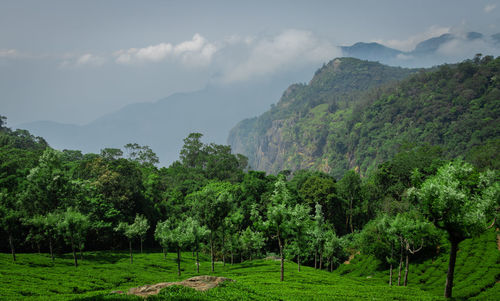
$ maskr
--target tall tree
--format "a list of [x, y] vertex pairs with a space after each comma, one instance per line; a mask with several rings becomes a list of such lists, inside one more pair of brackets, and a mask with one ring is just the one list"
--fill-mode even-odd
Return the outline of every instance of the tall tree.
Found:
[[460, 161], [453, 161], [439, 168], [435, 176], [429, 177], [422, 185], [420, 189], [412, 189], [409, 194], [415, 196], [420, 201], [423, 212], [436, 226], [447, 233], [451, 246], [448, 270], [444, 294], [445, 298], [452, 297], [454, 270], [459, 243], [467, 238], [473, 237], [485, 231], [492, 219], [500, 199], [500, 184], [494, 171], [489, 171], [478, 174], [470, 164]]
[[215, 255], [215, 240], [217, 232], [223, 225], [224, 220], [229, 213], [234, 199], [232, 193], [233, 186], [229, 183], [225, 182], [212, 182], [204, 187], [203, 189], [188, 196], [189, 201], [192, 206], [193, 214], [197, 219], [201, 225], [206, 226], [209, 231], [209, 237], [211, 257], [211, 270], [214, 271]]
[[159, 241], [162, 246], [169, 246], [175, 249], [177, 253], [177, 258], [178, 276], [181, 276], [181, 251], [187, 248], [192, 245], [195, 240], [193, 232], [195, 228], [195, 221], [190, 217], [180, 220], [180, 221], [174, 218], [169, 219], [163, 222], [158, 222], [155, 232], [155, 238]]
[[353, 170], [349, 170], [351, 171], [346, 172], [342, 178], [337, 184], [338, 190], [339, 193], [346, 203], [346, 227], [352, 234], [354, 231], [353, 221], [354, 215], [354, 211], [358, 201], [361, 199], [361, 179], [358, 173]]
[[90, 225], [88, 217], [70, 207], [64, 212], [60, 216], [60, 221], [58, 227], [59, 232], [70, 245], [72, 249], [75, 267], [79, 266], [76, 254], [76, 248], [82, 245], [85, 240], [86, 235]]
[[132, 240], [138, 236], [138, 227], [136, 227], [134, 223], [130, 224], [129, 224], [125, 222], [120, 222], [117, 227], [116, 226], [114, 230], [117, 232], [121, 232], [129, 241], [129, 249], [130, 261], [131, 265], [133, 263], [132, 246]]
[[267, 228], [274, 234], [273, 238], [277, 239], [280, 255], [280, 281], [284, 281], [284, 251], [288, 238], [292, 235], [291, 222], [291, 212], [290, 203], [292, 199], [290, 192], [286, 185], [285, 176], [279, 176], [278, 180], [275, 184], [275, 188], [266, 212], [267, 219], [266, 224]]
[[141, 254], [143, 251], [143, 242], [145, 238], [147, 232], [150, 227], [148, 221], [146, 217], [140, 214], [137, 214], [135, 218], [134, 222], [132, 225], [136, 230], [137, 236], [139, 237], [140, 241], [140, 248]]

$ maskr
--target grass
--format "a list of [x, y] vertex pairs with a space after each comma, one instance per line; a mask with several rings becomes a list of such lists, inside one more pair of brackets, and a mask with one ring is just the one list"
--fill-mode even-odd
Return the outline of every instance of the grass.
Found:
[[[147, 300], [361, 300], [442, 300], [447, 262], [447, 253], [419, 263], [411, 263], [408, 287], [387, 286], [388, 271], [379, 269], [379, 262], [371, 257], [360, 255], [356, 256], [350, 265], [344, 265], [333, 273], [306, 267], [299, 273], [294, 262], [285, 262], [285, 282], [279, 282], [279, 262], [271, 260], [255, 260], [233, 265], [217, 263], [214, 275], [227, 277], [237, 281], [227, 283], [206, 292], [199, 292], [189, 288], [174, 286], [163, 289], [159, 295]], [[143, 300], [139, 297], [111, 294], [112, 291], [126, 291], [132, 287], [163, 282], [184, 280], [196, 275], [195, 266], [191, 253], [182, 253], [182, 277], [177, 277], [175, 258], [174, 254], [169, 254], [166, 261], [161, 253], [151, 252], [134, 255], [134, 264], [129, 264], [128, 252], [88, 252], [78, 268], [73, 267], [71, 254], [66, 254], [56, 258], [54, 265], [47, 254], [19, 254], [17, 263], [13, 263], [9, 254], [0, 254], [0, 300]], [[455, 278], [454, 296], [458, 299], [497, 300], [500, 295], [500, 286], [496, 283], [500, 277], [500, 255], [496, 245], [496, 233], [492, 231], [476, 239], [462, 242], [458, 255]], [[207, 256], [201, 256], [200, 275], [210, 275], [210, 264]]]
[[[161, 253], [154, 253], [135, 254], [134, 264], [130, 264], [127, 252], [88, 252], [78, 268], [73, 267], [70, 254], [56, 258], [54, 266], [47, 254], [19, 254], [17, 263], [13, 263], [9, 254], [0, 254], [0, 295], [2, 300], [125, 300], [142, 300], [138, 297], [110, 294], [116, 290], [126, 291], [132, 287], [161, 282], [182, 280], [196, 275], [194, 262], [191, 253], [183, 253], [182, 266], [184, 270], [181, 277], [177, 276], [174, 254], [169, 254], [166, 261]], [[279, 282], [279, 262], [271, 260], [255, 260], [233, 265], [217, 263], [214, 275], [227, 277], [235, 280], [204, 293], [188, 288], [175, 286], [164, 289], [159, 295], [147, 300], [325, 300], [340, 299], [399, 300], [434, 300], [435, 296], [415, 288], [390, 287], [336, 274], [305, 267], [298, 273], [296, 263], [286, 262], [285, 282]], [[202, 257], [203, 261], [200, 267], [200, 274], [209, 274], [210, 265], [207, 257]]]
[[[466, 240], [460, 243], [455, 269], [453, 295], [455, 299], [500, 300], [500, 288], [497, 282], [500, 281], [500, 252], [497, 246], [497, 231], [490, 230], [477, 238]], [[409, 276], [408, 275], [409, 287], [417, 287], [434, 295], [443, 296], [449, 257], [449, 245], [445, 244], [441, 248], [440, 254], [432, 258], [420, 262], [410, 261]], [[380, 283], [388, 281], [389, 271], [380, 269], [380, 262], [371, 256], [356, 256], [351, 265], [345, 265], [338, 269], [336, 274], [354, 277], [370, 277], [371, 281]], [[397, 282], [397, 266], [392, 280]]]

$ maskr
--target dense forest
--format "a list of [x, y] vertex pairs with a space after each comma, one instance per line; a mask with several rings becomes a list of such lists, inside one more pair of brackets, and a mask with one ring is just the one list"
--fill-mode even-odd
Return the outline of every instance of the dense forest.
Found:
[[[450, 158], [450, 153], [441, 147], [428, 144], [407, 145], [389, 159], [362, 174], [355, 168], [338, 177], [320, 171], [308, 170], [282, 171], [276, 174], [250, 170], [246, 156], [232, 154], [230, 146], [203, 143], [201, 133], [193, 133], [186, 137], [178, 160], [168, 167], [157, 168], [158, 158], [151, 148], [132, 143], [125, 145], [123, 149], [105, 148], [98, 154], [84, 154], [76, 150], [54, 150], [40, 137], [35, 137], [25, 130], [13, 130], [6, 126], [6, 117], [0, 117], [0, 223], [1, 229], [2, 251], [12, 253], [12, 260], [16, 261], [16, 252], [48, 252], [55, 261], [54, 253], [72, 251], [75, 267], [85, 250], [129, 249], [131, 265], [137, 249], [154, 248], [177, 252], [179, 276], [181, 272], [181, 251], [203, 252], [210, 255], [213, 272], [216, 260], [229, 263], [275, 254], [281, 261], [281, 281], [284, 281], [284, 259], [322, 269], [333, 270], [352, 255], [360, 252], [379, 258], [382, 266], [391, 270], [389, 283], [395, 283], [392, 271], [398, 270], [398, 285], [407, 285], [409, 267], [413, 258], [429, 258], [446, 243], [450, 248], [439, 252], [449, 252], [451, 268], [454, 264], [460, 242], [467, 238], [477, 236], [495, 224], [500, 198], [498, 143], [488, 140], [471, 148], [471, 153], [463, 158]], [[422, 73], [405, 82], [407, 92], [412, 81], [427, 82], [428, 77], [439, 79], [441, 72], [457, 72], [463, 68], [472, 74], [486, 72], [487, 83], [478, 75], [476, 83], [488, 91], [485, 97], [496, 97], [498, 81], [492, 74], [500, 60], [486, 57], [482, 60], [464, 63], [455, 68], [442, 67], [435, 73]], [[479, 121], [485, 131], [476, 134], [475, 128], [467, 128], [482, 141], [499, 134], [491, 120], [485, 117]], [[451, 297], [454, 271], [450, 268], [444, 296]], [[482, 109], [497, 121], [499, 115], [494, 106]], [[482, 107], [493, 103], [482, 97], [471, 101]], [[354, 124], [362, 123], [365, 115], [360, 114]], [[386, 108], [378, 99], [371, 105]], [[465, 102], [459, 93], [457, 103]], [[441, 107], [433, 107], [434, 113]]]
[[318, 70], [309, 84], [293, 85], [284, 93], [278, 104], [259, 117], [242, 121], [232, 130], [228, 141], [235, 151], [248, 156], [250, 167], [275, 173], [282, 170], [314, 169], [329, 173], [339, 180], [347, 170], [354, 169], [365, 175], [406, 148], [422, 144], [440, 146], [443, 158], [469, 157], [479, 163], [500, 152], [499, 134], [500, 114], [500, 58], [478, 55], [474, 58], [457, 64], [441, 66], [429, 69], [413, 70], [389, 67], [377, 63], [348, 58], [341, 58], [333, 60]]

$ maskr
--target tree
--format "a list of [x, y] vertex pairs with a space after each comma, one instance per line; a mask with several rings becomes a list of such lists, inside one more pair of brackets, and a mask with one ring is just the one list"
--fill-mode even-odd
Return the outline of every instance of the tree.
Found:
[[190, 133], [187, 138], [184, 139], [184, 143], [183, 147], [180, 152], [180, 158], [183, 165], [190, 168], [202, 168], [201, 164], [204, 160], [206, 155], [203, 149], [203, 144], [201, 141], [202, 133]]
[[5, 192], [0, 192], [0, 227], [7, 233], [13, 261], [16, 261], [16, 255], [14, 243], [14, 236], [16, 231], [18, 230], [21, 223], [21, 215], [19, 211], [14, 208], [12, 199], [9, 197], [8, 193], [4, 191]]
[[117, 232], [122, 232], [125, 237], [129, 240], [129, 245], [130, 261], [131, 265], [133, 263], [132, 246], [132, 239], [138, 236], [138, 228], [133, 224], [129, 224], [125, 222], [120, 222], [117, 227], [116, 226], [114, 230]]
[[[325, 223], [322, 211], [322, 207], [320, 204], [316, 204], [315, 209], [315, 214], [313, 224], [310, 230], [311, 238], [312, 238], [311, 243], [312, 247], [314, 251], [314, 268], [322, 269], [323, 257], [323, 253], [325, 241], [325, 235], [327, 231], [327, 226]], [[319, 267], [318, 264], [318, 258], [319, 260]]]
[[88, 217], [70, 207], [60, 215], [60, 221], [58, 227], [59, 232], [64, 238], [66, 242], [70, 244], [72, 249], [75, 267], [77, 267], [78, 263], [76, 255], [76, 248], [81, 246], [84, 243], [87, 232], [90, 227]]
[[195, 225], [196, 221], [195, 221], [190, 217], [179, 221], [174, 218], [171, 218], [163, 222], [158, 222], [155, 232], [155, 238], [159, 241], [162, 246], [170, 246], [176, 250], [177, 256], [178, 276], [181, 276], [181, 266], [180, 268], [181, 260], [181, 250], [182, 250], [192, 245], [195, 241], [195, 237], [193, 231], [196, 227]]
[[257, 231], [253, 231], [250, 227], [248, 227], [239, 234], [240, 241], [242, 249], [247, 251], [245, 252], [249, 255], [249, 259], [252, 260], [252, 255], [260, 252], [265, 242], [265, 238], [262, 232]]
[[214, 271], [215, 256], [214, 243], [216, 232], [224, 225], [224, 220], [229, 213], [232, 206], [233, 198], [231, 191], [232, 189], [232, 184], [225, 182], [212, 182], [204, 187], [203, 189], [188, 196], [194, 214], [201, 225], [205, 226], [209, 231], [209, 238], [211, 254], [211, 270]]
[[408, 213], [398, 214], [390, 221], [388, 232], [396, 238], [400, 245], [400, 258], [398, 274], [398, 285], [401, 285], [401, 273], [403, 262], [403, 257], [405, 257], [405, 268], [404, 281], [403, 286], [407, 285], [409, 266], [409, 255], [414, 254], [421, 250], [424, 245], [424, 238], [431, 237], [429, 226], [429, 223], [418, 218], [414, 212], [406, 212]]
[[474, 169], [472, 165], [461, 161], [453, 161], [439, 168], [435, 176], [429, 177], [422, 185], [420, 189], [411, 189], [409, 194], [416, 197], [420, 201], [423, 212], [434, 224], [438, 228], [443, 230], [447, 233], [451, 246], [448, 270], [444, 294], [445, 298], [450, 298], [452, 294], [454, 272], [455, 264], [459, 243], [467, 238], [476, 236], [485, 231], [498, 205], [500, 197], [500, 184], [497, 180], [495, 172], [489, 171], [479, 174]]
[[347, 254], [345, 250], [345, 243], [343, 239], [338, 237], [333, 230], [334, 229], [329, 229], [325, 234], [325, 239], [324, 250], [325, 256], [329, 259], [330, 265], [330, 272], [332, 272], [335, 266], [339, 264], [344, 260], [348, 258]]
[[311, 224], [309, 213], [309, 207], [304, 205], [296, 204], [291, 213], [291, 222], [290, 224], [292, 232], [292, 237], [290, 245], [290, 252], [297, 257], [298, 270], [300, 273], [301, 261], [301, 257], [306, 251], [308, 246], [308, 242], [307, 238], [310, 230]]
[[290, 223], [291, 219], [291, 211], [289, 203], [291, 202], [291, 195], [286, 185], [285, 178], [284, 176], [279, 176], [278, 180], [275, 184], [275, 188], [269, 204], [267, 208], [267, 218], [266, 227], [275, 235], [272, 237], [277, 239], [279, 248], [281, 265], [280, 266], [280, 281], [284, 281], [284, 248], [286, 247], [287, 239], [291, 236], [292, 232]]
[[159, 159], [155, 153], [153, 152], [149, 146], [141, 146], [136, 143], [129, 143], [124, 146], [128, 153], [128, 156], [130, 160], [135, 161], [142, 165], [146, 165], [153, 166], [158, 163], [159, 163]]
[[342, 178], [337, 184], [338, 190], [341, 197], [345, 200], [347, 204], [346, 213], [346, 228], [349, 228], [352, 234], [354, 232], [353, 223], [354, 207], [356, 206], [355, 202], [359, 201], [361, 197], [361, 180], [358, 174], [353, 170], [349, 170], [351, 171], [346, 172]]
[[189, 223], [190, 230], [188, 231], [192, 232], [192, 239], [193, 237], [192, 246], [193, 248], [196, 253], [196, 259], [197, 273], [199, 273], [199, 255], [200, 245], [202, 240], [206, 239], [207, 236], [209, 232], [207, 228], [203, 226], [202, 226], [194, 219], [189, 218], [190, 220], [190, 225]]
[[135, 218], [134, 222], [131, 227], [134, 227], [138, 237], [140, 238], [140, 246], [141, 254], [143, 251], [143, 243], [145, 236], [147, 232], [150, 227], [147, 219], [144, 215], [137, 214]]

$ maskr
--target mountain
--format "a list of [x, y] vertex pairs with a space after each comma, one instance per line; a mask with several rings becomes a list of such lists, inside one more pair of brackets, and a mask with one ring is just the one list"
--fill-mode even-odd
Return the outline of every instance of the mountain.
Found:
[[[454, 47], [464, 47], [464, 45], [478, 41], [482, 41], [484, 45], [489, 45], [489, 48], [495, 48], [494, 44], [500, 42], [500, 34], [494, 35], [490, 37], [486, 37], [482, 34], [477, 32], [469, 32], [462, 34], [456, 34], [448, 33], [427, 39], [417, 44], [413, 50], [409, 51], [402, 51], [385, 46], [376, 42], [369, 43], [359, 42], [349, 46], [341, 46], [343, 56], [357, 58], [365, 60], [378, 61], [385, 64], [393, 66], [414, 67], [428, 67], [448, 62], [456, 62], [455, 57], [445, 52], [451, 47], [445, 47], [451, 45]], [[469, 48], [474, 49], [478, 45], [473, 45]], [[474, 55], [476, 53], [471, 53], [470, 56]], [[481, 53], [481, 50], [476, 51]]]
[[487, 57], [477, 58], [455, 65], [444, 65], [438, 68], [419, 71], [385, 66], [380, 64], [349, 58], [335, 59], [319, 70], [308, 85], [292, 85], [284, 93], [277, 105], [257, 118], [244, 120], [231, 130], [228, 140], [234, 151], [247, 155], [251, 166], [256, 169], [274, 173], [284, 169], [294, 170], [310, 168], [327, 172], [340, 178], [347, 169], [357, 169], [362, 173], [389, 159], [402, 148], [413, 145], [428, 144], [441, 146], [445, 155], [449, 157], [462, 156], [474, 148], [490, 141], [500, 141], [500, 62], [500, 58]]
[[190, 132], [200, 132], [204, 134], [206, 141], [224, 144], [232, 126], [242, 119], [257, 115], [269, 108], [270, 104], [279, 97], [280, 93], [290, 83], [290, 76], [269, 81], [262, 81], [251, 84], [212, 85], [199, 91], [175, 94], [155, 102], [147, 103], [138, 103], [126, 106], [115, 112], [105, 115], [90, 123], [83, 126], [45, 121], [27, 123], [15, 126], [19, 128], [26, 129], [38, 136], [44, 137], [51, 146], [57, 149], [77, 149], [86, 152], [97, 152], [106, 147], [114, 147], [121, 148], [128, 143], [136, 143], [150, 146], [158, 155], [162, 165], [167, 165], [178, 159], [179, 151], [183, 144], [183, 140]]
[[395, 58], [399, 55], [403, 54], [403, 52], [374, 42], [368, 43], [359, 42], [349, 46], [342, 46], [341, 49], [344, 56], [349, 57], [353, 57], [365, 60], [376, 61], [382, 61], [391, 60]]

